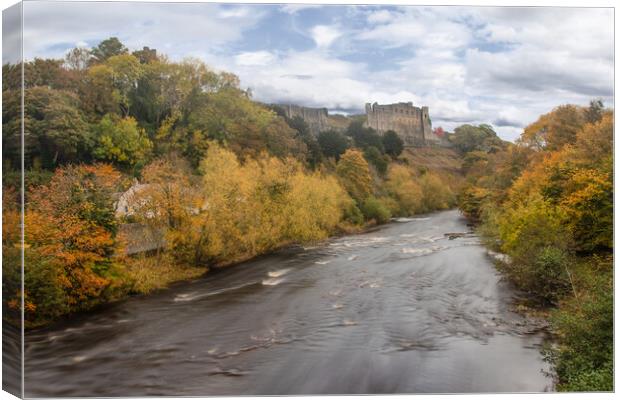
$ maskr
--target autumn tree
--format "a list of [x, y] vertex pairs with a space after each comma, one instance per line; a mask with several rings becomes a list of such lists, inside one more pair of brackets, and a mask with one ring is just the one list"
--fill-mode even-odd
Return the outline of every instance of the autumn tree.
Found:
[[520, 139], [523, 142], [536, 149], [558, 150], [564, 145], [574, 142], [578, 131], [582, 129], [586, 121], [584, 109], [574, 105], [564, 105], [556, 108], [551, 112], [542, 116], [535, 122], [526, 127]]
[[336, 172], [340, 179], [341, 183], [346, 189], [353, 199], [354, 199], [360, 204], [373, 193], [373, 189], [372, 176], [370, 172], [369, 166], [362, 153], [358, 150], [348, 149], [341, 157], [337, 165]]
[[[114, 194], [118, 189], [120, 174], [109, 165], [95, 164], [96, 165], [68, 166], [57, 169], [50, 183], [42, 187], [32, 188], [27, 197], [25, 220], [25, 240], [27, 248], [27, 258], [32, 262], [26, 270], [26, 279], [31, 286], [26, 285], [26, 299], [33, 304], [26, 318], [33, 323], [60, 313], [86, 309], [112, 295], [111, 290], [119, 275], [118, 267], [113, 260], [117, 247], [115, 239], [117, 224], [114, 214]], [[60, 304], [64, 307], [54, 310]]]

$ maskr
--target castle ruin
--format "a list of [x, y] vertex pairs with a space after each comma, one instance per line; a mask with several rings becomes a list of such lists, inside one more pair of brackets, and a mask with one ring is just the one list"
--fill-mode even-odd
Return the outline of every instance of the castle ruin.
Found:
[[440, 138], [433, 134], [428, 107], [424, 106], [420, 108], [413, 106], [412, 102], [383, 105], [367, 103], [365, 107], [367, 120], [367, 125], [379, 132], [384, 133], [389, 130], [393, 130], [403, 139], [405, 146], [422, 146], [439, 142]]
[[[382, 134], [390, 130], [396, 132], [403, 141], [405, 146], [412, 147], [418, 147], [432, 145], [447, 145], [445, 140], [433, 133], [428, 106], [415, 107], [412, 102], [403, 102], [383, 105], [376, 103], [366, 103], [365, 107], [366, 115], [366, 125]], [[283, 110], [286, 117], [291, 118], [300, 117], [307, 123], [311, 133], [316, 136], [322, 131], [333, 129], [341, 131], [347, 128], [341, 124], [335, 124], [328, 112], [327, 108], [312, 108], [289, 104], [279, 104], [278, 106]], [[350, 118], [344, 116], [345, 120]]]
[[281, 104], [278, 106], [283, 109], [287, 118], [291, 119], [295, 117], [300, 117], [307, 123], [311, 133], [316, 136], [322, 131], [328, 130], [330, 128], [328, 118], [328, 112], [327, 108], [312, 108], [289, 104]]

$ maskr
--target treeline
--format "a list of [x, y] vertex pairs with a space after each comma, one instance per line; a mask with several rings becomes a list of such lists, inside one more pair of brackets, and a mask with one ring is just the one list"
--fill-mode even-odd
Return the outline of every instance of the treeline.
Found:
[[465, 133], [463, 143], [472, 143], [465, 136], [478, 138], [476, 145], [462, 148], [464, 153], [467, 184], [459, 196], [459, 206], [468, 217], [480, 223], [480, 229], [491, 247], [510, 256], [511, 262], [501, 268], [517, 286], [530, 294], [539, 305], [552, 308], [551, 319], [558, 346], [548, 349], [546, 353], [556, 368], [559, 390], [584, 391], [613, 390], [613, 111], [604, 109], [601, 101], [592, 101], [589, 107], [565, 105], [556, 108], [527, 127], [516, 144], [498, 148], [486, 138], [481, 129]]
[[[390, 218], [452, 207], [455, 203], [453, 177], [408, 164], [400, 138], [393, 131], [382, 135], [354, 120], [345, 132], [329, 131], [313, 136], [302, 119], [288, 119], [277, 106], [268, 106], [252, 100], [249, 90], [242, 90], [236, 75], [214, 71], [196, 59], [173, 62], [149, 48], [131, 52], [114, 37], [91, 49], [73, 48], [64, 60], [38, 59], [25, 63], [24, 155], [25, 171], [25, 293], [20, 290], [20, 127], [21, 65], [3, 65], [3, 192], [4, 318], [19, 320], [21, 300], [24, 296], [26, 326], [34, 326], [134, 293], [145, 293], [175, 280], [197, 276], [210, 268], [241, 261], [292, 243], [316, 242], [339, 232], [354, 232], [370, 224], [387, 222]], [[126, 257], [127, 233], [122, 228], [129, 223], [139, 224], [156, 236], [163, 235], [163, 247], [153, 253]], [[126, 212], [118, 213], [117, 203], [122, 196], [127, 201]]]

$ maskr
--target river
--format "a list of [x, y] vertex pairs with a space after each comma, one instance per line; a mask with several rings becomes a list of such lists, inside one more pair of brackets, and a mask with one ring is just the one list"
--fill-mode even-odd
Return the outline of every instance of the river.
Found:
[[499, 275], [476, 236], [470, 234], [451, 239], [443, 234], [469, 230], [459, 212], [452, 210], [394, 222], [366, 233], [332, 239], [314, 247], [291, 248], [219, 271], [196, 281], [180, 283], [153, 295], [132, 298], [51, 328], [29, 332], [26, 337], [26, 396], [60, 396], [233, 395], [509, 392], [540, 392], [554, 389], [540, 350], [545, 335], [520, 315], [511, 310], [516, 293]]

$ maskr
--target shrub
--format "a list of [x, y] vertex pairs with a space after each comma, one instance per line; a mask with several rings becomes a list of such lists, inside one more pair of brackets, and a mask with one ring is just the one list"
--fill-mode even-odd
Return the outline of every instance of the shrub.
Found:
[[423, 196], [422, 189], [416, 181], [416, 179], [410, 169], [401, 165], [395, 164], [390, 166], [388, 173], [387, 180], [385, 184], [385, 188], [391, 198], [396, 202], [391, 208], [395, 215], [404, 216], [412, 215], [421, 211], [422, 207]]
[[607, 258], [593, 257], [577, 264], [574, 269], [574, 280], [576, 287], [577, 297], [571, 296], [563, 303], [561, 308], [553, 312], [551, 320], [553, 329], [556, 334], [557, 346], [546, 351], [546, 355], [554, 364], [559, 379], [558, 390], [563, 391], [613, 391], [613, 264], [611, 257]]
[[440, 177], [431, 172], [427, 172], [420, 177], [419, 181], [423, 196], [422, 197], [422, 206], [421, 208], [423, 212], [431, 212], [429, 211], [448, 209], [454, 202], [454, 196], [448, 185], [442, 181]]
[[361, 210], [363, 214], [367, 220], [374, 220], [376, 223], [381, 224], [389, 221], [391, 217], [390, 212], [388, 208], [381, 200], [371, 196], [366, 199], [362, 205]]
[[369, 196], [371, 195], [373, 190], [372, 179], [368, 163], [360, 151], [349, 149], [342, 156], [338, 162], [336, 169], [336, 173], [340, 179], [341, 184], [345, 187], [350, 196], [360, 204]]

